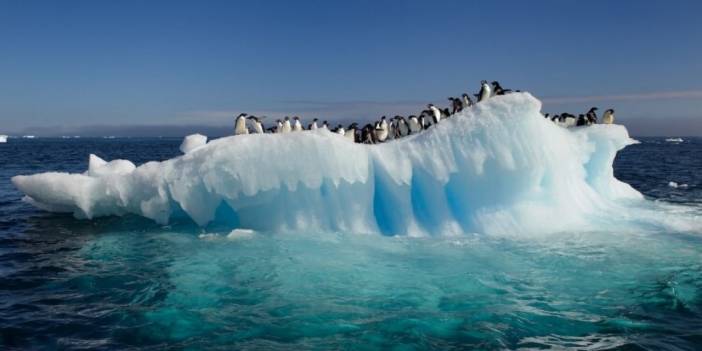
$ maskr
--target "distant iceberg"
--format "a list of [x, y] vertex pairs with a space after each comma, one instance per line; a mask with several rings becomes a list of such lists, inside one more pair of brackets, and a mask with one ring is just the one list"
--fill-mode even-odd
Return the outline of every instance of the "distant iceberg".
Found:
[[137, 214], [164, 224], [176, 217], [187, 216], [200, 226], [221, 221], [234, 227], [263, 231], [315, 230], [410, 235], [447, 235], [472, 232], [495, 233], [545, 232], [608, 226], [627, 205], [646, 202], [640, 192], [614, 178], [612, 164], [617, 151], [635, 142], [621, 125], [596, 125], [565, 130], [543, 118], [540, 112], [541, 102], [527, 93], [515, 93], [490, 99], [462, 112], [419, 134], [378, 145], [354, 144], [343, 137], [323, 130], [281, 134], [252, 134], [222, 138], [208, 142], [204, 136], [189, 137], [182, 145], [184, 155], [162, 162], [149, 162], [138, 167], [125, 160], [106, 162], [92, 155], [88, 172], [81, 174], [52, 172], [11, 178], [14, 185], [26, 195], [25, 200], [48, 211], [73, 213], [78, 219], [111, 215]]
[[685, 141], [681, 138], [669, 138], [665, 139], [666, 142], [681, 143]]
[[8, 136], [6, 135], [0, 135], [0, 143], [6, 143], [8, 138]]

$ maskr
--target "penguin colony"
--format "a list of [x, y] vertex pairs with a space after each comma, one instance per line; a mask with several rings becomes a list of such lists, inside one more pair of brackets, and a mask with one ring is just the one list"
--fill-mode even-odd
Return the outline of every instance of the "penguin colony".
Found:
[[[376, 144], [418, 133], [461, 111], [474, 105], [473, 101], [469, 95], [464, 93], [459, 98], [449, 97], [449, 107], [441, 109], [433, 104], [428, 104], [426, 109], [417, 114], [406, 117], [397, 115], [390, 119], [383, 115], [380, 120], [373, 123], [369, 123], [360, 128], [358, 123], [352, 123], [345, 128], [340, 124], [330, 131], [341, 135], [356, 143], [371, 144]], [[236, 117], [234, 135], [240, 135], [254, 133], [287, 133], [307, 130], [330, 129], [327, 121], [320, 122], [316, 117], [308, 126], [304, 127], [299, 117], [295, 116], [291, 119], [287, 116], [282, 120], [278, 119], [273, 127], [265, 128], [262, 121], [266, 117], [258, 117], [242, 113]], [[597, 108], [593, 107], [585, 114], [581, 114], [577, 117], [569, 113], [563, 113], [550, 117], [550, 113], [543, 116], [562, 127], [588, 126], [599, 122], [596, 114]], [[474, 95], [478, 103], [487, 100], [491, 97], [511, 93], [512, 89], [503, 89], [497, 81], [493, 81], [491, 85], [483, 79], [479, 92]], [[602, 124], [614, 124], [614, 109], [607, 109], [602, 118]]]

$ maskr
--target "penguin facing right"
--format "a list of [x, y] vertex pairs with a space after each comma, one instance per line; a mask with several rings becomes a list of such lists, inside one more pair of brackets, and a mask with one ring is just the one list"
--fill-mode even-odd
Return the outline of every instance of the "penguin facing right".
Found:
[[386, 121], [386, 117], [382, 115], [381, 121], [376, 124], [375, 133], [377, 142], [384, 142], [387, 140], [388, 136], [388, 125]]
[[265, 129], [261, 121], [264, 117], [259, 118], [254, 116], [250, 116], [246, 119], [252, 120], [254, 124], [254, 132], [259, 134], [263, 134], [265, 131]]
[[302, 131], [303, 129], [302, 125], [298, 116], [294, 116], [294, 122], [293, 120], [292, 130], [296, 132]]
[[614, 122], [614, 109], [609, 109], [605, 111], [602, 118], [602, 123], [605, 124], [613, 124]]
[[438, 124], [441, 119], [442, 115], [442, 111], [438, 108], [432, 104], [428, 104], [427, 106], [431, 111], [433, 116], [433, 120], [434, 124]]

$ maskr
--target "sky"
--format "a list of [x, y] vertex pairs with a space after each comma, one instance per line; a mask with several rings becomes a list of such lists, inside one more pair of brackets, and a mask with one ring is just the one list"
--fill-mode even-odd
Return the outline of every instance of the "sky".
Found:
[[481, 79], [501, 81], [503, 87], [528, 91], [544, 102], [543, 112], [584, 114], [590, 107], [615, 108], [618, 121], [628, 126], [632, 135], [702, 135], [702, 1], [362, 1], [71, 1], [0, 0], [0, 134], [177, 136], [196, 131], [225, 132], [231, 128], [234, 114], [245, 112], [272, 117], [299, 115], [308, 121], [315, 117], [333, 122], [366, 121], [384, 115], [405, 115], [417, 112], [429, 102], [448, 106], [447, 97], [477, 92]]

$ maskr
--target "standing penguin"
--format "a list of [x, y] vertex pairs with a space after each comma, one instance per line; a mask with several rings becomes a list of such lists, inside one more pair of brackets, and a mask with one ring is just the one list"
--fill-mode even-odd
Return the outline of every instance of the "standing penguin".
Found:
[[462, 93], [463, 103], [464, 108], [465, 108], [469, 107], [473, 105], [473, 101], [471, 99], [469, 95], [464, 93], [463, 95]]
[[592, 107], [586, 114], [586, 116], [588, 124], [596, 124], [597, 122], [597, 116], [595, 111], [599, 110], [598, 109], [597, 107]]
[[482, 80], [481, 83], [481, 88], [478, 94], [475, 95], [478, 97], [478, 102], [481, 102], [486, 100], [490, 98], [491, 94], [491, 89], [486, 80]]
[[254, 132], [259, 134], [263, 134], [265, 130], [265, 129], [261, 121], [264, 117], [259, 118], [254, 116], [249, 116], [248, 119], [253, 121], [254, 127]]
[[490, 98], [490, 94], [492, 94], [492, 92], [489, 85], [488, 85], [486, 80], [481, 80], [480, 83], [480, 91], [476, 94], [474, 95], [478, 97], [478, 102], [484, 101]]
[[605, 111], [603, 116], [602, 119], [602, 123], [605, 124], [613, 124], [614, 122], [614, 109], [609, 109]]
[[408, 122], [411, 133], [413, 134], [417, 133], [422, 130], [422, 126], [421, 125], [418, 118], [414, 115], [411, 115]]
[[345, 135], [345, 130], [341, 124], [339, 124], [334, 130], [334, 132], [343, 136]]
[[329, 123], [325, 120], [322, 125], [321, 128], [327, 130], [329, 129], [328, 124]]
[[283, 131], [283, 124], [281, 120], [279, 118], [276, 122], [275, 133], [282, 133]]
[[357, 140], [356, 133], [357, 135], [357, 123], [351, 123], [345, 131], [344, 135], [348, 140], [352, 142], [356, 142]]
[[397, 124], [397, 128], [395, 138], [400, 138], [408, 135], [411, 134], [409, 126], [407, 122], [404, 117], [400, 116], [396, 116]]
[[463, 107], [461, 100], [453, 97], [450, 97], [449, 99], [451, 103], [451, 107], [452, 109], [451, 114], [454, 114], [458, 112], [462, 111]]
[[369, 123], [364, 126], [361, 131], [361, 143], [368, 144], [374, 144], [375, 142], [375, 133], [373, 125]]
[[282, 127], [282, 133], [288, 133], [292, 131], [292, 129], [289, 117], [287, 115], [284, 119]]
[[248, 134], [249, 132], [246, 123], [247, 119], [246, 118], [247, 114], [245, 113], [241, 113], [236, 119], [235, 125], [235, 129], [234, 134], [237, 135], [241, 135]]
[[380, 122], [376, 123], [375, 130], [376, 140], [379, 142], [384, 142], [387, 140], [388, 136], [388, 125], [386, 121], [386, 117], [384, 116], [383, 115]]
[[300, 119], [298, 116], [294, 116], [293, 127], [293, 131], [297, 131], [295, 132], [301, 131], [303, 130], [302, 123], [301, 125]]
[[308, 126], [308, 130], [317, 130], [318, 128], [318, 124], [317, 126], [318, 119], [316, 118], [314, 118], [312, 123]]
[[576, 124], [576, 126], [585, 126], [589, 123], [588, 122], [584, 114], [579, 114]]
[[428, 108], [431, 110], [433, 117], [434, 124], [437, 124], [441, 120], [442, 112], [441, 110], [432, 104], [427, 104]]

